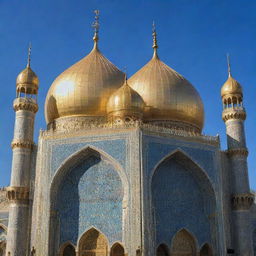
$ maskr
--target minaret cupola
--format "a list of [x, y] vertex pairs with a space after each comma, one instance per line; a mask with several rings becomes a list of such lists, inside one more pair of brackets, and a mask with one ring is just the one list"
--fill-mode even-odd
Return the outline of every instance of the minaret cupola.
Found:
[[229, 56], [227, 56], [228, 66], [228, 78], [226, 82], [224, 84], [221, 89], [221, 95], [224, 108], [226, 108], [238, 106], [242, 106], [243, 102], [243, 96], [242, 87], [239, 83], [239, 82], [234, 79], [231, 74], [231, 68], [230, 63]]
[[221, 95], [223, 106], [223, 110], [222, 117], [224, 121], [229, 120], [227, 119], [233, 118], [245, 120], [246, 116], [246, 113], [244, 108], [243, 107], [243, 94], [242, 87], [239, 82], [234, 79], [231, 74], [231, 67], [230, 63], [229, 56], [227, 56], [228, 68], [228, 78], [224, 84], [221, 89]]
[[26, 98], [29, 94], [32, 98], [33, 95], [37, 95], [38, 93], [39, 80], [37, 76], [31, 68], [31, 46], [30, 44], [28, 51], [28, 59], [26, 68], [17, 76], [16, 83], [16, 87], [17, 97], [24, 95]]

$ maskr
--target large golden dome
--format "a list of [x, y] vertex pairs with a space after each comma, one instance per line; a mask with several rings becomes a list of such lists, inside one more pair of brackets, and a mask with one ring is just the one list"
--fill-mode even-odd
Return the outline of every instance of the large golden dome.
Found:
[[66, 70], [55, 79], [48, 92], [45, 104], [45, 114], [47, 123], [51, 122], [56, 118], [68, 116], [88, 116], [92, 117], [105, 116], [106, 112], [106, 104], [109, 97], [115, 90], [121, 86], [124, 80], [124, 73], [121, 71], [100, 53], [97, 45], [98, 37], [96, 33], [94, 37], [95, 44], [91, 52], [85, 57]]
[[129, 85], [141, 95], [146, 105], [145, 120], [148, 121], [176, 121], [185, 123], [197, 128], [201, 131], [203, 127], [204, 119], [204, 109], [202, 101], [196, 89], [182, 76], [162, 62], [157, 55], [157, 46], [155, 32], [154, 33], [154, 46], [153, 44], [154, 52], [153, 58], [143, 67], [128, 80]]

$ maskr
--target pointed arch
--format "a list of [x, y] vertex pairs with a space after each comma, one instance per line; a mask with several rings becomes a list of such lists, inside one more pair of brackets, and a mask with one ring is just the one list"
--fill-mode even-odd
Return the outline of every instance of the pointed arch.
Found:
[[176, 233], [172, 240], [171, 247], [171, 256], [196, 256], [197, 254], [197, 242], [193, 235], [187, 230], [186, 229], [182, 229]]
[[91, 228], [83, 234], [80, 238], [78, 242], [78, 256], [107, 256], [108, 252], [108, 241], [105, 235], [95, 228]]
[[71, 169], [78, 165], [83, 161], [90, 158], [92, 156], [93, 156], [101, 160], [103, 160], [109, 162], [115, 169], [118, 173], [122, 181], [124, 190], [124, 200], [126, 200], [127, 201], [129, 185], [128, 187], [128, 181], [125, 173], [124, 170], [118, 161], [104, 151], [94, 146], [90, 145], [76, 152], [71, 155], [60, 165], [55, 174], [51, 182], [50, 188], [51, 208], [55, 203], [54, 198], [61, 183], [70, 170]]
[[212, 256], [213, 254], [211, 246], [207, 243], [205, 243], [201, 248], [200, 252], [200, 256]]
[[157, 163], [154, 167], [151, 173], [150, 178], [150, 184], [152, 184], [152, 180], [154, 175], [156, 171], [159, 167], [161, 165], [167, 161], [173, 159], [174, 159], [178, 162], [183, 166], [188, 168], [192, 168], [194, 171], [195, 169], [197, 170], [196, 175], [197, 173], [199, 177], [200, 175], [200, 179], [206, 179], [210, 186], [211, 191], [214, 195], [215, 194], [214, 189], [211, 182], [210, 178], [207, 173], [202, 166], [193, 159], [185, 152], [182, 149], [178, 148], [177, 148], [165, 156], [161, 159]]
[[111, 256], [125, 256], [125, 250], [123, 246], [118, 242], [117, 242], [113, 244], [111, 248], [110, 255]]
[[163, 243], [161, 244], [157, 247], [156, 256], [169, 256], [169, 249], [167, 245]]
[[[49, 246], [52, 254], [55, 254], [59, 247], [56, 241], [62, 242], [69, 240], [75, 243], [83, 230], [87, 230], [90, 225], [95, 225], [103, 230], [107, 235], [108, 226], [103, 226], [104, 215], [96, 215], [99, 208], [96, 204], [90, 203], [86, 203], [86, 200], [92, 202], [98, 198], [104, 198], [104, 200], [111, 200], [112, 196], [115, 196], [114, 205], [108, 213], [112, 220], [116, 215], [119, 216], [117, 225], [122, 226], [122, 220], [123, 212], [122, 204], [128, 201], [128, 181], [124, 170], [118, 161], [104, 151], [92, 146], [87, 146], [71, 155], [59, 166], [52, 180], [50, 187], [50, 207], [48, 215], [50, 223], [49, 240], [51, 244]], [[105, 194], [104, 190], [104, 186], [111, 187]], [[119, 240], [117, 231], [113, 240]], [[72, 228], [69, 230], [68, 224], [72, 221]], [[96, 194], [94, 190], [95, 185], [99, 188]], [[88, 215], [82, 214], [84, 221], [79, 218], [82, 212]], [[89, 216], [100, 216], [95, 220]], [[92, 172], [93, 168], [100, 170], [97, 172]], [[80, 201], [81, 195], [85, 199]], [[69, 200], [69, 204], [66, 204], [65, 200]], [[74, 193], [69, 193], [71, 188]], [[94, 181], [90, 183], [90, 179]], [[107, 223], [110, 225], [111, 221]], [[110, 180], [110, 183], [106, 182]]]
[[64, 243], [63, 243], [60, 248], [59, 253], [58, 255], [61, 256], [74, 256], [76, 255], [75, 246], [71, 243], [73, 242], [68, 241]]

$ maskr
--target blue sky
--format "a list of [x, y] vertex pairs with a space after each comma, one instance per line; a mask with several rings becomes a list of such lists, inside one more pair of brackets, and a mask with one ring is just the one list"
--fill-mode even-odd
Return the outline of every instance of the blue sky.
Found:
[[12, 153], [10, 146], [13, 136], [14, 114], [12, 103], [15, 96], [15, 80], [18, 74], [26, 65], [28, 43], [32, 41], [32, 67], [40, 79], [39, 104], [40, 109], [36, 117], [35, 136], [36, 142], [39, 129], [45, 128], [44, 109], [44, 102], [48, 89], [56, 76], [88, 53], [91, 49], [93, 44], [92, 40], [93, 32], [91, 26], [94, 17], [93, 10], [100, 9], [100, 39], [99, 46], [104, 55], [122, 70], [126, 66], [129, 77], [145, 64], [152, 56], [152, 43], [151, 32], [152, 20], [156, 22], [160, 58], [167, 64], [187, 78], [199, 91], [204, 103], [206, 115], [204, 133], [210, 135], [221, 134], [222, 149], [226, 148], [225, 126], [221, 118], [222, 106], [220, 96], [220, 89], [227, 77], [226, 52], [230, 53], [233, 77], [237, 79], [243, 86], [244, 92], [244, 102], [247, 112], [246, 128], [247, 142], [250, 154], [248, 160], [251, 187], [256, 190], [256, 116], [255, 112], [256, 90], [256, 29], [256, 1], [251, 0], [243, 1], [233, 0], [229, 1], [221, 0], [143, 0], [103, 0], [99, 1], [81, 0], [46, 0], [42, 1], [30, 0], [23, 1], [17, 0], [0, 0], [0, 75], [2, 92], [0, 98], [0, 186], [9, 185]]

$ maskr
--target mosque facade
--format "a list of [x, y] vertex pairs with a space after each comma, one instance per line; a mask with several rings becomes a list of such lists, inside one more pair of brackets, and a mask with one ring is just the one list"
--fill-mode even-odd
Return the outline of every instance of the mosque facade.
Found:
[[199, 94], [191, 83], [160, 60], [155, 28], [153, 31], [153, 56], [147, 64], [129, 78], [105, 57], [98, 48], [98, 13], [96, 13], [95, 23], [94, 46], [90, 53], [58, 76], [49, 89], [45, 102], [45, 114], [47, 129], [40, 131], [37, 146], [34, 142], [34, 121], [38, 109], [37, 98], [39, 86], [38, 78], [31, 68], [29, 56], [27, 67], [18, 75], [16, 83], [16, 97], [13, 104], [16, 117], [12, 147], [13, 151], [12, 170], [10, 185], [0, 191], [0, 256], [154, 256], [219, 256], [230, 255], [251, 256], [256, 255], [256, 207], [254, 203], [254, 196], [249, 187], [247, 164], [247, 151], [244, 127], [246, 113], [243, 103], [243, 94], [242, 87], [232, 76], [229, 67], [227, 80], [222, 87], [221, 92], [223, 107], [222, 118], [226, 126], [227, 142], [227, 150], [221, 150], [219, 136], [207, 136], [202, 134], [204, 122], [204, 106]]

